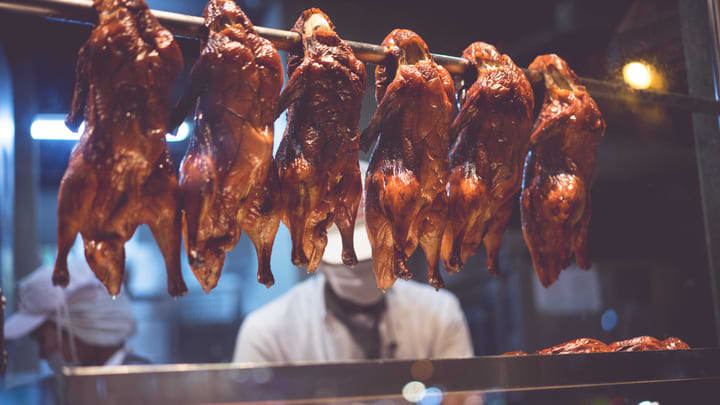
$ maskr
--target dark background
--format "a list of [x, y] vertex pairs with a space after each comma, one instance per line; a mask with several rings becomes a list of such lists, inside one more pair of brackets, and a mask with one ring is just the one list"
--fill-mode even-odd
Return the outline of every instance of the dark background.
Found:
[[[692, 119], [689, 113], [670, 110], [660, 105], [629, 104], [620, 100], [597, 99], [607, 121], [607, 134], [598, 151], [597, 178], [593, 188], [593, 214], [590, 237], [594, 267], [587, 273], [572, 266], [551, 289], [543, 289], [536, 280], [521, 232], [517, 207], [501, 249], [502, 277], [491, 278], [484, 269], [484, 253], [479, 252], [458, 275], [445, 277], [449, 289], [459, 296], [469, 322], [477, 355], [496, 354], [512, 350], [535, 350], [580, 336], [610, 341], [648, 334], [660, 338], [676, 335], [695, 347], [717, 346]], [[650, 63], [663, 79], [656, 89], [684, 93], [688, 90], [683, 26], [699, 23], [682, 11], [683, 2], [642, 0], [593, 2], [566, 0], [542, 1], [362, 1], [245, 1], [240, 3], [257, 25], [288, 29], [304, 8], [320, 7], [332, 18], [340, 35], [346, 39], [378, 44], [393, 28], [409, 28], [422, 35], [432, 52], [458, 56], [472, 41], [491, 42], [525, 68], [536, 55], [554, 52], [564, 57], [580, 76], [621, 82], [621, 67], [630, 60]], [[16, 229], [22, 229], [21, 239], [16, 231], [13, 269], [3, 269], [3, 280], [17, 280], [54, 256], [57, 188], [74, 142], [29, 140], [29, 126], [36, 114], [64, 114], [69, 110], [76, 52], [89, 35], [91, 26], [0, 14], [0, 39], [12, 72], [15, 110]], [[141, 324], [160, 332], [154, 336], [142, 330], [134, 346], [157, 362], [229, 361], [235, 334], [244, 315], [274, 295], [254, 286], [254, 253], [245, 238], [231, 256], [220, 283], [224, 290], [205, 295], [196, 288], [179, 303], [167, 299], [163, 283], [156, 289], [128, 290], [135, 299]], [[201, 15], [204, 1], [147, 1], [154, 8]], [[273, 289], [283, 291], [302, 275], [290, 265], [289, 252], [277, 247], [273, 256], [274, 273], [292, 272], [294, 279]], [[368, 87], [361, 124], [363, 129], [374, 111], [372, 65], [368, 65]], [[198, 52], [198, 43], [192, 39], [179, 39], [188, 72]], [[424, 279], [425, 265], [421, 250], [411, 260], [419, 281]], [[180, 162], [188, 143], [170, 143], [174, 162]], [[183, 75], [173, 96], [178, 97]], [[163, 272], [159, 269], [140, 269], [146, 272]], [[144, 243], [155, 243], [145, 234]], [[198, 284], [188, 275], [187, 284]]]

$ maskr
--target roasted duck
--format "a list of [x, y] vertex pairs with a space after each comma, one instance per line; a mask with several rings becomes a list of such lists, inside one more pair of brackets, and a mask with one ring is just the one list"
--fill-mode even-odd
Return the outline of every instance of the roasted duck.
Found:
[[368, 127], [361, 136], [361, 146], [366, 151], [379, 136], [377, 147], [373, 153], [366, 178], [366, 225], [373, 252], [374, 268], [379, 288], [386, 291], [398, 277], [409, 279], [412, 275], [405, 262], [420, 243], [427, 258], [429, 283], [438, 289], [444, 285], [438, 269], [441, 241], [447, 220], [446, 186], [448, 174], [449, 132], [455, 101], [453, 80], [446, 70], [432, 61], [427, 45], [418, 35], [409, 30], [395, 29], [381, 43], [391, 52], [392, 62], [376, 67], [376, 96], [378, 107]]
[[591, 353], [605, 352], [612, 351], [606, 344], [598, 340], [587, 338], [580, 338], [575, 340], [563, 343], [552, 347], [537, 351], [536, 354], [546, 355], [553, 354]]
[[276, 173], [271, 172], [275, 113], [283, 81], [281, 60], [271, 42], [259, 36], [248, 18], [233, 0], [211, 0], [204, 11], [206, 32], [201, 39], [201, 53], [192, 71], [190, 84], [173, 112], [171, 126], [177, 126], [183, 119], [192, 105], [196, 103], [194, 135], [180, 169], [180, 193], [182, 204], [182, 229], [190, 266], [205, 291], [209, 292], [217, 285], [225, 260], [225, 254], [235, 246], [244, 230], [255, 245], [258, 256], [258, 280], [268, 286], [274, 284], [270, 266], [270, 256], [275, 235], [279, 227], [280, 213], [277, 200], [272, 200], [277, 188]]
[[[634, 338], [612, 343], [608, 345], [598, 340], [587, 338], [580, 338], [538, 351], [534, 354], [546, 355], [559, 354], [588, 353], [632, 351], [673, 350], [679, 350], [690, 349], [690, 346], [678, 338], [674, 337], [670, 337], [662, 341], [649, 336], [641, 336]], [[529, 354], [523, 351], [513, 351], [502, 354], [504, 356], [520, 356]]]
[[68, 127], [76, 131], [84, 119], [86, 123], [85, 131], [73, 152], [60, 186], [58, 201], [58, 253], [53, 276], [53, 284], [66, 286], [69, 281], [67, 255], [78, 233], [82, 235], [88, 264], [113, 296], [120, 292], [125, 265], [124, 243], [131, 237], [140, 224], [148, 224], [166, 261], [169, 293], [175, 297], [187, 292], [180, 270], [180, 214], [178, 206], [178, 182], [165, 140], [169, 109], [168, 101], [169, 89], [182, 67], [182, 56], [172, 34], [158, 23], [143, 0], [95, 0], [94, 7], [99, 23], [79, 52], [71, 111], [66, 121]]
[[541, 111], [532, 131], [530, 151], [525, 162], [521, 198], [521, 212], [523, 233], [531, 255], [535, 271], [545, 288], [556, 281], [561, 270], [569, 266], [573, 252], [579, 266], [587, 270], [590, 265], [588, 254], [588, 230], [591, 214], [591, 204], [590, 191], [594, 174], [596, 149], [605, 132], [605, 123], [596, 104], [565, 61], [555, 55], [544, 55], [536, 58], [528, 68], [542, 72], [546, 89]]
[[687, 349], [691, 348], [686, 343], [675, 337], [666, 338], [663, 342], [651, 336], [641, 336], [636, 338], [615, 342], [609, 345], [610, 351], [638, 351], [661, 350], [678, 350]]
[[475, 70], [477, 79], [469, 78], [467, 87], [460, 88], [462, 107], [451, 128], [451, 134], [457, 136], [450, 152], [449, 198], [448, 223], [442, 242], [442, 256], [446, 269], [451, 272], [458, 271], [482, 242], [486, 247], [488, 271], [498, 274], [498, 254], [502, 238], [511, 216], [516, 196], [520, 189], [523, 162], [528, 150], [528, 145], [533, 118], [534, 101], [532, 88], [525, 75], [507, 55], [502, 55], [491, 45], [477, 41], [464, 50], [463, 57], [471, 63]]
[[292, 262], [298, 266], [305, 266], [309, 272], [313, 272], [321, 260], [327, 241], [327, 229], [335, 222], [341, 234], [343, 243], [342, 259], [346, 265], [355, 265], [357, 261], [353, 245], [353, 229], [362, 191], [358, 161], [358, 126], [362, 99], [366, 84], [365, 66], [334, 31], [334, 26], [327, 15], [317, 9], [310, 9], [303, 12], [291, 30], [302, 35], [302, 42], [289, 52], [288, 61], [289, 82], [280, 98], [278, 115], [288, 107], [288, 125], [276, 157], [283, 210], [283, 221], [289, 228], [292, 240]]

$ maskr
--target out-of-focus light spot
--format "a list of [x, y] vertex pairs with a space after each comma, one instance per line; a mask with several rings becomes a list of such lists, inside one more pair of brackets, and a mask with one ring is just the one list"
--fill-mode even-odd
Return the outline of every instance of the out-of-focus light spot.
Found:
[[627, 64], [623, 68], [623, 78], [628, 85], [636, 89], [645, 89], [649, 87], [652, 82], [652, 72], [649, 66], [640, 62], [632, 62]]
[[76, 141], [84, 131], [85, 124], [82, 123], [77, 133], [74, 133], [66, 127], [62, 116], [50, 115], [37, 115], [31, 126], [31, 135], [34, 140], [69, 140]]
[[411, 375], [415, 380], [425, 381], [431, 378], [434, 372], [434, 368], [431, 361], [427, 360], [418, 360], [412, 364], [411, 369]]
[[443, 398], [443, 393], [439, 388], [435, 387], [430, 387], [425, 390], [425, 394], [423, 398], [419, 402], [420, 404], [425, 405], [441, 405]]
[[404, 386], [402, 390], [402, 395], [405, 400], [409, 402], [416, 403], [420, 401], [424, 398], [426, 391], [425, 386], [422, 382], [416, 381], [411, 381]]
[[[64, 116], [53, 114], [38, 114], [30, 127], [31, 137], [36, 140], [58, 140], [77, 141], [85, 130], [85, 122], [82, 123], [77, 132], [73, 132], [65, 126], [64, 120]], [[170, 134], [166, 135], [167, 142], [179, 142], [185, 140], [190, 134], [190, 126], [187, 122], [183, 122], [178, 129], [176, 137]]]
[[463, 405], [484, 405], [484, 403], [483, 396], [478, 394], [472, 394], [465, 398], [464, 402], [463, 400]]
[[171, 134], [166, 135], [166, 140], [169, 142], [179, 142], [185, 140], [189, 136], [190, 132], [190, 126], [187, 122], [183, 122], [178, 128], [176, 136], [170, 135]]
[[655, 401], [642, 401], [637, 404], [639, 405], [660, 405], [660, 403]]
[[601, 317], [601, 324], [603, 331], [609, 331], [614, 329], [617, 324], [618, 318], [616, 311], [612, 309], [607, 309]]
[[0, 145], [9, 144], [13, 142], [15, 129], [13, 120], [10, 118], [3, 119], [1, 115], [2, 112], [0, 110]]

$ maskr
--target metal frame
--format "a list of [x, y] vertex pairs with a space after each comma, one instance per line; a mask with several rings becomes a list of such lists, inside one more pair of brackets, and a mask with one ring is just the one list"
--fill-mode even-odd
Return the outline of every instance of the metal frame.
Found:
[[[581, 81], [588, 89], [593, 96], [599, 99], [618, 100], [634, 103], [651, 104], [660, 104], [677, 110], [703, 113], [715, 115], [720, 114], [720, 104], [717, 100], [705, 97], [695, 97], [678, 93], [633, 89], [619, 82], [612, 82], [580, 77]], [[84, 23], [93, 23], [96, 19], [91, 1], [79, 0], [0, 0], [0, 10]], [[151, 10], [159, 21], [177, 36], [197, 38], [204, 20], [200, 17], [163, 11]], [[365, 62], [378, 64], [386, 61], [387, 53], [383, 46], [346, 40], [347, 44], [353, 49], [359, 59]], [[287, 50], [300, 41], [300, 35], [294, 32], [255, 26], [256, 32], [272, 41], [279, 50]], [[432, 53], [433, 60], [447, 68], [450, 73], [458, 75], [463, 74], [470, 65], [468, 61], [462, 58]], [[538, 72], [524, 69], [530, 81], [537, 84], [543, 79]]]
[[[106, 403], [110, 397], [114, 403], [175, 403], [331, 399], [340, 398], [397, 397], [406, 383], [412, 380], [413, 361], [378, 361], [340, 364], [275, 365], [262, 367], [246, 365], [200, 365], [128, 366], [67, 369], [63, 381], [66, 403]], [[445, 392], [554, 390], [581, 387], [681, 381], [720, 380], [720, 349], [699, 349], [676, 352], [608, 353], [563, 356], [485, 357], [472, 359], [427, 361], [434, 373], [424, 382], [428, 386], [442, 386]], [[715, 253], [720, 235], [719, 214], [712, 214], [720, 197], [714, 175], [720, 172], [708, 156], [718, 147], [705, 149], [706, 144], [717, 145], [718, 118], [696, 113], [694, 120], [710, 121], [714, 127], [700, 128], [701, 121], [696, 121], [697, 149], [707, 152], [702, 160], [698, 154], [700, 175], [703, 180], [703, 198], [711, 276], [716, 302], [718, 333], [720, 337], [720, 316], [717, 312], [720, 299], [720, 281], [716, 267], [720, 262]], [[707, 95], [691, 91], [691, 95], [633, 90], [621, 84], [581, 78], [596, 98], [660, 104], [680, 110], [717, 115], [720, 111], [717, 94]], [[0, 10], [91, 23], [95, 19], [90, 2], [77, 0], [0, 0]], [[197, 37], [202, 21], [200, 17], [157, 11], [152, 11], [161, 22], [179, 36]], [[712, 31], [712, 52], [714, 80], [718, 83], [720, 38], [718, 34], [719, 0], [706, 0], [710, 11], [708, 23]], [[381, 64], [386, 58], [386, 50], [377, 45], [347, 41], [362, 61]], [[272, 40], [279, 49], [287, 50], [300, 39], [297, 33], [256, 27], [260, 34]], [[432, 55], [453, 74], [462, 74], [469, 64], [464, 59], [442, 55]], [[528, 72], [531, 79], [540, 80], [535, 73]]]
[[169, 404], [252, 402], [266, 401], [331, 402], [376, 399], [400, 399], [403, 386], [412, 381], [420, 381], [427, 387], [438, 387], [444, 394], [473, 393], [555, 391], [677, 382], [707, 381], [720, 393], [720, 349], [694, 349], [675, 351], [603, 353], [547, 356], [491, 356], [466, 359], [377, 361], [321, 364], [258, 365], [242, 364], [214, 364], [64, 368], [62, 388], [64, 402], [70, 404], [115, 404], [138, 403]]
[[[717, 212], [717, 207], [720, 202], [720, 179], [716, 176], [720, 175], [720, 164], [717, 153], [714, 158], [706, 159], [705, 163], [698, 162], [701, 180], [709, 184], [703, 184], [703, 205], [710, 274], [711, 286], [714, 302], [717, 339], [720, 345], [720, 216]], [[712, 57], [713, 78], [715, 83], [714, 94], [715, 99], [720, 99], [720, 90], [718, 86], [720, 82], [720, 0], [707, 0], [708, 22], [711, 33], [711, 42], [710, 50]], [[717, 147], [717, 138], [720, 132], [719, 122], [716, 118], [712, 127], [713, 131], [709, 136], [708, 142], [715, 145], [714, 152], [720, 152], [720, 148]], [[703, 180], [703, 175], [711, 178]], [[698, 150], [698, 159], [702, 158]]]
[[[692, 131], [694, 138], [703, 215], [710, 288], [714, 305], [716, 338], [720, 343], [720, 212], [717, 208], [720, 204], [720, 145], [718, 139], [720, 128], [717, 116], [694, 113], [692, 117]], [[718, 13], [718, 0], [707, 0], [703, 2], [692, 0], [679, 0], [679, 9], [681, 16], [686, 68], [688, 73], [688, 92], [693, 96], [717, 99], [720, 61], [718, 53], [720, 49], [718, 33], [719, 26]]]
[[13, 265], [12, 260], [8, 260], [7, 253], [12, 257], [14, 218], [13, 220], [14, 192], [14, 143], [13, 124], [8, 128], [3, 128], [2, 121], [7, 120], [13, 120], [13, 89], [10, 68], [4, 47], [0, 43], [0, 375], [5, 373], [7, 366], [7, 360], [6, 343], [4, 337], [4, 321], [6, 310], [6, 303], [7, 287], [3, 289], [4, 272], [11, 269]]

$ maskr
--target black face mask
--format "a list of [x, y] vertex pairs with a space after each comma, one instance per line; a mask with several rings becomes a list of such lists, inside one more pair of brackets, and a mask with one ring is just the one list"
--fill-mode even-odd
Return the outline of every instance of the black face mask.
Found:
[[346, 327], [354, 340], [363, 351], [366, 359], [379, 359], [381, 352], [381, 342], [379, 328], [379, 322], [386, 308], [386, 304], [384, 295], [377, 303], [367, 306], [359, 305], [341, 298], [334, 292], [330, 284], [326, 281], [325, 283], [324, 294], [327, 310], [340, 322]]

